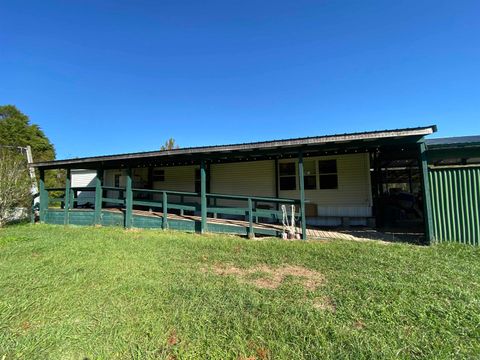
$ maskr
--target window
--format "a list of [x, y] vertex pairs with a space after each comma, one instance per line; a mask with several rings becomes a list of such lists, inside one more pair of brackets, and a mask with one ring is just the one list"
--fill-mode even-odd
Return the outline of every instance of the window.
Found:
[[307, 160], [309, 161], [304, 161], [304, 185], [305, 189], [309, 190], [318, 188], [317, 187], [316, 180], [317, 179], [316, 172], [316, 165], [315, 161], [311, 160]]
[[279, 180], [280, 190], [295, 190], [296, 188], [296, 169], [295, 162], [289, 162], [287, 163], [280, 163], [279, 166]]
[[196, 193], [200, 193], [201, 191], [201, 178], [200, 169], [195, 169], [195, 191]]
[[161, 182], [165, 181], [165, 173], [164, 169], [153, 169], [152, 180], [155, 181], [161, 181]]
[[338, 186], [337, 164], [336, 160], [319, 160], [318, 165], [319, 179], [320, 189], [337, 189]]
[[114, 177], [114, 187], [119, 188], [120, 186], [120, 176], [122, 175], [118, 174], [115, 174]]

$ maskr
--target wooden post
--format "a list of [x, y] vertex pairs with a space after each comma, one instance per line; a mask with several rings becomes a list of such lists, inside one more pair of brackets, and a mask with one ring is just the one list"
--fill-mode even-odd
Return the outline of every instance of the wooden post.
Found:
[[302, 234], [302, 239], [305, 240], [307, 239], [306, 228], [305, 204], [305, 199], [304, 176], [303, 151], [300, 151], [299, 154], [298, 170], [299, 174], [299, 179], [300, 201], [301, 222]]
[[254, 238], [253, 223], [253, 208], [252, 199], [250, 198], [248, 198], [248, 216], [249, 226], [248, 237], [250, 238]]
[[168, 228], [168, 203], [167, 192], [165, 191], [163, 191], [162, 196], [162, 210], [163, 214], [162, 229], [164, 229], [164, 230]]
[[201, 200], [201, 233], [205, 233], [207, 230], [207, 211], [206, 190], [206, 165], [204, 160], [202, 158], [200, 166], [200, 176], [201, 184], [200, 188]]
[[[278, 198], [279, 198], [279, 164], [277, 156], [274, 161], [275, 180], [275, 197]], [[275, 205], [277, 211], [279, 210], [280, 206], [280, 205], [277, 201]]]
[[102, 221], [102, 216], [103, 194], [103, 190], [102, 186], [103, 178], [103, 170], [97, 168], [97, 172], [95, 180], [95, 212], [94, 216], [96, 225], [101, 225]]
[[132, 220], [133, 216], [132, 215], [133, 205], [132, 178], [132, 169], [128, 167], [127, 171], [126, 180], [125, 202], [125, 227], [127, 228], [131, 228], [132, 226]]
[[45, 173], [44, 169], [40, 169], [39, 172], [40, 176], [39, 183], [39, 193], [40, 197], [39, 214], [40, 222], [45, 222], [46, 216], [46, 212], [48, 208], [48, 194], [46, 190], [45, 189]]
[[[64, 223], [66, 226], [69, 222], [69, 209], [71, 205], [71, 200], [70, 196], [71, 190], [71, 170], [67, 168], [66, 175], [65, 187], [64, 204]], [[73, 206], [73, 201], [72, 204]]]
[[431, 202], [430, 186], [429, 182], [428, 167], [427, 155], [426, 150], [426, 143], [422, 140], [419, 145], [419, 165], [421, 172], [421, 181], [422, 189], [423, 205], [424, 209], [423, 213], [424, 217], [425, 235], [425, 243], [430, 244], [434, 241], [433, 228], [433, 224]]

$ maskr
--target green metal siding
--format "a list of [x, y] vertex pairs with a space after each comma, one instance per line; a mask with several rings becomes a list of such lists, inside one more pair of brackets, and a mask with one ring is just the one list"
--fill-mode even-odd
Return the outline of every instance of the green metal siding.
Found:
[[474, 167], [466, 168], [453, 168], [429, 169], [429, 178], [431, 189], [432, 222], [435, 241], [440, 242], [449, 241], [475, 245], [480, 245], [480, 226], [479, 222], [480, 206], [480, 168]]

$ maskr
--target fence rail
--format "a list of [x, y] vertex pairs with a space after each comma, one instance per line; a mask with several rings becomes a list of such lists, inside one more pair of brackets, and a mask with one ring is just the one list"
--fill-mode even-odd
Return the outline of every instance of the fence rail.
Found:
[[[126, 188], [102, 185], [81, 187], [70, 187], [68, 183], [65, 188], [44, 188], [41, 192], [41, 203], [48, 204], [62, 202], [65, 206], [65, 223], [68, 223], [68, 211], [85, 198], [95, 199], [95, 220], [100, 219], [100, 214], [104, 203], [118, 205], [126, 211], [125, 227], [131, 227], [134, 207], [146, 207], [150, 209], [159, 209], [163, 214], [162, 228], [168, 228], [168, 212], [178, 211], [182, 217], [187, 212], [194, 214], [201, 213], [202, 223], [209, 214], [214, 218], [221, 216], [243, 216], [248, 223], [248, 236], [254, 236], [254, 224], [259, 222], [259, 217], [279, 221], [282, 217], [282, 211], [278, 209], [279, 204], [292, 205], [299, 205], [302, 201], [295, 199], [241, 195], [210, 193], [203, 192], [205, 211], [202, 211], [202, 193], [156, 189], [133, 188], [127, 184]], [[219, 200], [228, 200], [241, 202], [243, 206], [233, 206], [219, 205]], [[50, 192], [63, 191], [63, 197], [51, 197]], [[84, 196], [80, 200], [79, 192], [88, 191], [95, 194]], [[47, 209], [48, 207], [40, 207], [41, 219]], [[185, 198], [198, 198], [198, 201], [187, 202]], [[301, 211], [297, 211], [294, 216], [301, 217]], [[110, 194], [104, 192], [116, 192], [117, 196]], [[173, 197], [179, 198], [180, 201], [173, 201]], [[147, 195], [145, 199], [140, 194]]]

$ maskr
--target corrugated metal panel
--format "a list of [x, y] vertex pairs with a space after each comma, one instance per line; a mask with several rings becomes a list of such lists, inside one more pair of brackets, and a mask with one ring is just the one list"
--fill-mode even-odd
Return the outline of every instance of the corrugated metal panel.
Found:
[[450, 241], [474, 245], [480, 245], [480, 226], [479, 222], [480, 206], [480, 168], [474, 167], [456, 168], [429, 169], [429, 177], [431, 189], [432, 213], [434, 235], [437, 242]]

